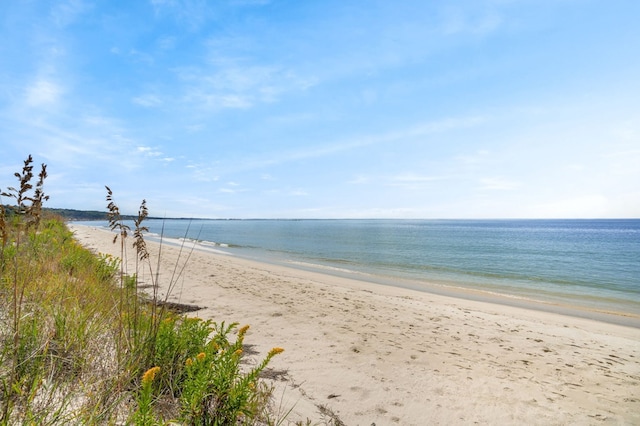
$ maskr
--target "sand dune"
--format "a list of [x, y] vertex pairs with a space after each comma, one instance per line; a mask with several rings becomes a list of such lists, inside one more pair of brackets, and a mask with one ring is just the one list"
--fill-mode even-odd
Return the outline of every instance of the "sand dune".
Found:
[[[252, 325], [246, 340], [256, 351], [256, 359], [263, 357], [272, 346], [285, 347], [285, 352], [271, 362], [271, 374], [276, 385], [275, 399], [283, 411], [293, 408], [288, 420], [312, 419], [316, 425], [328, 422], [333, 414], [346, 425], [509, 424], [640, 424], [640, 329], [540, 311], [414, 291], [247, 260], [210, 251], [191, 252], [188, 264], [168, 300], [205, 307], [192, 314], [217, 321], [233, 321]], [[79, 242], [98, 252], [119, 255], [119, 245], [113, 245], [110, 232], [89, 226], [71, 226]], [[166, 243], [162, 246], [160, 286], [169, 283], [180, 248]], [[159, 245], [149, 243], [153, 253]]]

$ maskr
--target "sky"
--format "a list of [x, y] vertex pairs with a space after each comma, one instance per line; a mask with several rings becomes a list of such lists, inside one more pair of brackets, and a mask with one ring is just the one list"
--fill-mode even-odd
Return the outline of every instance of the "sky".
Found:
[[0, 190], [16, 185], [23, 160], [31, 153], [36, 164], [45, 163], [49, 174], [44, 187], [49, 207], [106, 211], [106, 184], [123, 213], [135, 213], [144, 198], [152, 216], [213, 218], [640, 218], [640, 1], [632, 0], [145, 0], [14, 0], [0, 2]]

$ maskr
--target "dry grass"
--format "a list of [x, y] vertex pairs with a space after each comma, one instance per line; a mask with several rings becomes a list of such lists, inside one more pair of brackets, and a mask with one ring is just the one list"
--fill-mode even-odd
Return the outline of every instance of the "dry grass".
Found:
[[[0, 207], [0, 424], [162, 424], [172, 421], [188, 424], [279, 424], [283, 419], [272, 420], [267, 408], [271, 397], [269, 388], [261, 383], [259, 376], [271, 359], [282, 350], [275, 348], [255, 367], [241, 369], [246, 328], [236, 330], [236, 325], [186, 318], [166, 301], [158, 298], [156, 281], [150, 284], [151, 294], [146, 294], [136, 278], [139, 268], [149, 268], [151, 277], [155, 277], [144, 239], [147, 208], [143, 200], [133, 231], [123, 221], [110, 189], [107, 194], [110, 225], [121, 248], [122, 258], [126, 260], [126, 247], [133, 247], [137, 260], [135, 273], [127, 276], [119, 259], [95, 255], [79, 245], [61, 219], [42, 216], [42, 204], [49, 198], [44, 194], [45, 164], [36, 178], [33, 173], [33, 160], [29, 155], [21, 173], [15, 173], [20, 185], [1, 192]], [[177, 269], [168, 287], [178, 279], [189, 257], [187, 252], [184, 264]], [[12, 200], [13, 207], [4, 206], [4, 199]]]

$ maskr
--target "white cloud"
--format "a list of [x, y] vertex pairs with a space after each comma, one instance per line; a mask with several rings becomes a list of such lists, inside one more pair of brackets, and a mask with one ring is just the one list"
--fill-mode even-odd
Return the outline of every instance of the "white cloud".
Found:
[[279, 102], [282, 97], [288, 93], [303, 91], [315, 85], [316, 79], [300, 76], [292, 70], [277, 66], [267, 65], [256, 65], [249, 63], [244, 59], [228, 57], [218, 51], [219, 40], [209, 42], [210, 47], [209, 64], [201, 67], [196, 66], [173, 69], [177, 76], [184, 84], [184, 100], [187, 104], [208, 109], [224, 109], [249, 108], [258, 104]]
[[454, 7], [447, 7], [444, 13], [441, 25], [442, 34], [449, 35], [467, 34], [478, 35], [485, 35], [495, 31], [503, 24], [503, 18], [495, 11], [482, 10], [476, 11], [469, 7], [465, 8], [452, 6]]
[[[158, 149], [146, 146], [138, 146], [136, 150], [140, 154], [144, 155], [146, 157], [158, 158], [164, 156], [164, 153], [159, 150]], [[167, 158], [169, 157], [164, 157]]]
[[166, 36], [159, 39], [158, 38], [157, 44], [160, 49], [165, 50], [170, 50], [174, 48], [176, 44], [176, 37], [170, 36]]
[[217, 173], [217, 170], [213, 167], [201, 164], [190, 164], [185, 167], [190, 171], [192, 177], [195, 181], [202, 182], [215, 182], [219, 181], [220, 177]]
[[359, 185], [364, 184], [371, 182], [371, 178], [368, 176], [362, 175], [358, 175], [352, 179], [347, 182], [349, 184]]
[[250, 97], [234, 94], [225, 94], [227, 95], [216, 96], [212, 96], [207, 99], [207, 103], [213, 106], [219, 106], [223, 108], [237, 108], [242, 109], [251, 107], [253, 103]]
[[145, 52], [140, 51], [136, 49], [130, 49], [129, 52], [129, 56], [131, 59], [132, 57], [135, 62], [144, 63], [148, 65], [152, 65], [155, 61], [154, 57], [150, 54]]
[[183, 99], [184, 104], [193, 105], [209, 110], [234, 109], [245, 109], [253, 106], [253, 100], [249, 97], [236, 94], [215, 94], [209, 93], [198, 88], [194, 88], [187, 92]]
[[57, 103], [63, 92], [63, 88], [57, 84], [51, 81], [43, 79], [39, 79], [26, 88], [26, 101], [28, 105], [37, 107], [49, 105]]
[[186, 27], [192, 31], [197, 31], [211, 17], [211, 9], [208, 1], [204, 0], [151, 0], [150, 2], [154, 8], [157, 17], [167, 17]]
[[150, 95], [144, 95], [133, 98], [132, 101], [136, 104], [146, 107], [155, 107], [159, 106], [163, 104], [163, 102], [158, 96], [148, 94]]
[[89, 10], [92, 6], [81, 0], [69, 0], [65, 1], [59, 1], [55, 3], [51, 10], [51, 16], [55, 24], [61, 27], [64, 27], [69, 25], [76, 21], [80, 15]]

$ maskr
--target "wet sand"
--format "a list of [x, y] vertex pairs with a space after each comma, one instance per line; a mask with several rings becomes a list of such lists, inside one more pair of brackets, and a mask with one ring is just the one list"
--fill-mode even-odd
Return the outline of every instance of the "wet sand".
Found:
[[[502, 424], [640, 424], [640, 328], [615, 323], [636, 324], [634, 318], [608, 322], [568, 315], [572, 310], [557, 308], [555, 313], [512, 304], [491, 303], [484, 298], [434, 294], [242, 259], [210, 250], [194, 250], [163, 244], [160, 259], [160, 294], [166, 294], [167, 286], [189, 256], [188, 262], [167, 299], [172, 302], [196, 305], [204, 308], [191, 314], [202, 318], [252, 325], [245, 342], [253, 346], [250, 357], [259, 361], [275, 345], [286, 349], [270, 363], [270, 375], [275, 385], [275, 406], [285, 413], [291, 409], [287, 421], [312, 419], [313, 424], [329, 424], [333, 416], [347, 425]], [[120, 244], [113, 245], [111, 232], [88, 226], [71, 226], [79, 242], [95, 251], [120, 256]], [[159, 244], [148, 242], [155, 268]], [[129, 272], [133, 272], [134, 249], [128, 248]], [[140, 277], [149, 281], [148, 273], [141, 272]]]

